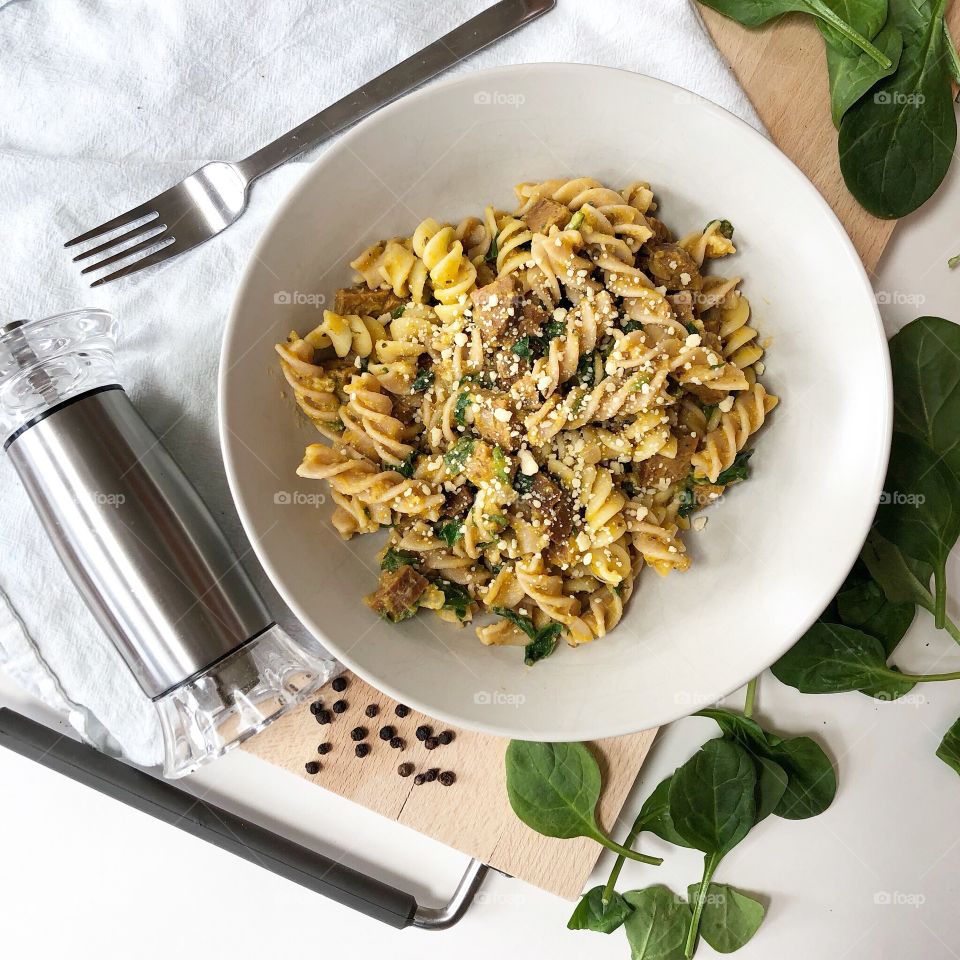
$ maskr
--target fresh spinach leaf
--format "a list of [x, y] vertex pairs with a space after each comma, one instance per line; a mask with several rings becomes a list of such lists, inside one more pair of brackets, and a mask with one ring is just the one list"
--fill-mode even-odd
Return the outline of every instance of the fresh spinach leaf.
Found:
[[747, 752], [737, 744], [722, 738], [709, 741], [672, 775], [668, 794], [671, 819], [676, 830], [693, 847], [709, 855], [723, 856], [745, 837], [753, 825], [756, 811], [755, 796], [757, 777], [755, 765]]
[[750, 754], [736, 743], [723, 739], [707, 741], [693, 757], [675, 771], [669, 790], [670, 815], [675, 828], [694, 847], [704, 852], [704, 865], [699, 894], [692, 906], [692, 914], [685, 945], [685, 956], [691, 957], [696, 947], [699, 925], [709, 884], [720, 861], [732, 848], [744, 838], [755, 823], [758, 775], [756, 766]]
[[[762, 758], [777, 764], [787, 776], [787, 784], [782, 796], [773, 807], [774, 814], [786, 819], [803, 819], [817, 815], [829, 807], [836, 793], [836, 775], [830, 759], [816, 742], [807, 737], [784, 739], [764, 729], [754, 720], [721, 708], [709, 708], [698, 711], [696, 715], [714, 719], [725, 737], [736, 742], [758, 760]], [[766, 807], [772, 785], [761, 784], [760, 812]]]
[[903, 38], [898, 28], [892, 24], [888, 24], [873, 38], [873, 42], [890, 60], [890, 67], [884, 68], [867, 54], [860, 51], [852, 56], [828, 43], [826, 47], [826, 54], [831, 102], [831, 113], [834, 124], [838, 129], [845, 113], [881, 80], [893, 74], [898, 67], [903, 46]]
[[[762, 903], [729, 885], [710, 883], [707, 889], [700, 927], [700, 935], [717, 952], [725, 954], [734, 952], [746, 944], [758, 930], [765, 916], [765, 909]], [[701, 884], [691, 884], [688, 889], [688, 898], [691, 903], [697, 901], [700, 891]]]
[[936, 756], [942, 760], [960, 774], [960, 717], [956, 722], [950, 727], [944, 736], [939, 747], [936, 752]]
[[607, 902], [603, 902], [604, 886], [596, 886], [582, 896], [567, 924], [569, 930], [585, 930], [608, 934], [619, 928], [631, 913], [631, 907], [623, 897], [614, 891]]
[[887, 598], [882, 587], [869, 573], [865, 564], [858, 560], [835, 599], [837, 617], [842, 624], [864, 631], [880, 641], [888, 658], [892, 654], [910, 626], [915, 616], [915, 603], [893, 603]]
[[896, 699], [910, 691], [916, 682], [886, 664], [886, 656], [882, 644], [869, 634], [841, 625], [818, 622], [805, 633], [798, 643], [772, 666], [771, 670], [778, 679], [804, 693], [831, 693], [857, 690], [874, 698], [886, 700]]
[[461, 472], [473, 451], [474, 445], [474, 439], [469, 437], [463, 437], [449, 450], [444, 455], [444, 461], [453, 474], [457, 474]]
[[638, 833], [642, 831], [649, 831], [667, 842], [678, 846], [691, 847], [690, 843], [676, 831], [670, 817], [669, 792], [672, 775], [663, 780], [648, 797], [642, 806], [634, 825], [634, 830]]
[[756, 822], [759, 823], [773, 813], [781, 802], [788, 786], [788, 775], [781, 765], [765, 756], [754, 756], [757, 767]]
[[935, 624], [941, 629], [945, 622], [946, 584], [945, 566], [947, 558], [960, 533], [960, 482], [934, 452], [923, 442], [909, 435], [895, 432], [892, 445], [884, 492], [875, 522], [877, 530], [910, 557], [933, 566], [935, 586]]
[[942, 22], [947, 0], [904, 0], [893, 5], [889, 22], [902, 34], [903, 44], [897, 71], [877, 84], [872, 96], [862, 98], [846, 111], [840, 126], [838, 147], [842, 174], [849, 190], [864, 208], [880, 218], [900, 218], [921, 206], [938, 188], [950, 164], [956, 144], [957, 130], [951, 87], [951, 69]]
[[380, 563], [381, 569], [388, 572], [394, 572], [402, 566], [406, 565], [417, 566], [422, 562], [422, 558], [416, 554], [411, 552], [400, 550], [390, 547], [383, 556]]
[[493, 607], [492, 612], [508, 620], [525, 633], [531, 640], [535, 640], [537, 635], [537, 630], [533, 623], [532, 619], [507, 608], [501, 607]]
[[631, 960], [684, 960], [684, 943], [691, 916], [689, 905], [665, 886], [655, 885], [641, 890], [629, 891], [622, 896], [632, 910], [624, 922], [624, 927], [631, 950]]
[[894, 429], [924, 441], [934, 453], [941, 457], [956, 477], [960, 479], [960, 326], [942, 318], [927, 316], [912, 321], [890, 340], [889, 345], [894, 385]]
[[934, 571], [929, 564], [906, 557], [900, 549], [874, 529], [869, 534], [860, 556], [874, 580], [882, 589], [888, 601], [897, 606], [918, 605], [932, 613], [934, 609], [933, 595], [928, 588]]
[[659, 866], [663, 859], [645, 856], [622, 846], [603, 833], [596, 821], [595, 812], [601, 789], [601, 776], [596, 760], [583, 743], [543, 743], [512, 740], [508, 746], [505, 757], [507, 794], [513, 811], [528, 827], [545, 836], [562, 838], [587, 837], [628, 858]]
[[858, 32], [822, 0], [703, 0], [704, 4], [745, 26], [757, 27], [787, 12], [799, 12], [811, 15], [820, 23], [833, 28], [831, 36], [848, 41], [871, 56], [886, 67], [888, 62], [886, 57], [870, 43], [868, 39]]
[[402, 316], [405, 310], [406, 306], [405, 304], [401, 304], [394, 308], [391, 312], [391, 316], [393, 319], [397, 319]]
[[792, 820], [806, 819], [820, 814], [830, 806], [836, 794], [837, 787], [836, 772], [829, 758], [817, 742], [808, 737], [803, 736], [786, 739], [770, 745], [769, 755], [787, 774], [787, 786], [782, 797], [772, 812], [779, 817]]
[[[869, 40], [873, 40], [887, 21], [888, 15], [888, 0], [825, 0], [828, 6], [853, 29]], [[851, 42], [833, 27], [822, 20], [816, 20], [817, 26], [826, 41], [828, 49], [836, 49], [851, 57], [863, 52], [858, 46]]]

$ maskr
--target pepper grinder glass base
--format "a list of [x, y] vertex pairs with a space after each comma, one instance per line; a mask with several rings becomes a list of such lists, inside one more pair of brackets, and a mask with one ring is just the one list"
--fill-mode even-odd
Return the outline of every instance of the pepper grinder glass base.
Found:
[[334, 661], [315, 658], [293, 642], [281, 627], [274, 625], [198, 675], [186, 681], [155, 700], [162, 728], [164, 753], [163, 772], [166, 778], [178, 778], [223, 755], [263, 729], [290, 707], [312, 695], [340, 669]]

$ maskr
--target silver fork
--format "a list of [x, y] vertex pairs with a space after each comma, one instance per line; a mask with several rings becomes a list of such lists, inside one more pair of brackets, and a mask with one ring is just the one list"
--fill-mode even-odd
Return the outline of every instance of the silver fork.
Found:
[[248, 157], [238, 162], [213, 161], [156, 197], [66, 242], [65, 247], [86, 243], [124, 228], [130, 228], [75, 256], [74, 263], [107, 254], [80, 270], [84, 275], [136, 256], [136, 260], [90, 283], [93, 288], [179, 255], [222, 232], [241, 215], [247, 206], [250, 183], [268, 171], [333, 136], [459, 62], [551, 10], [557, 0], [502, 0]]

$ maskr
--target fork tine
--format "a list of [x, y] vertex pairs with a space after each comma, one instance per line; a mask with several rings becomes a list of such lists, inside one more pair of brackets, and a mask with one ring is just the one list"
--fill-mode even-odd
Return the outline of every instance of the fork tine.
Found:
[[142, 217], [150, 215], [155, 219], [160, 216], [154, 208], [154, 201], [152, 200], [120, 215], [66, 242], [63, 246], [68, 247], [99, 237], [112, 230], [125, 226]]
[[101, 260], [85, 267], [81, 270], [81, 274], [86, 274], [101, 269], [141, 251], [153, 246], [168, 238], [163, 234], [159, 234], [154, 236], [149, 237], [142, 241]]
[[157, 217], [117, 237], [92, 248], [74, 257], [72, 262], [79, 262], [105, 250], [116, 247], [124, 242], [149, 230], [166, 229], [167, 225], [161, 222], [162, 218]]
[[91, 283], [91, 288], [99, 286], [119, 278], [126, 276], [142, 269], [159, 263], [181, 252], [181, 248], [176, 246], [174, 239], [170, 238], [171, 242], [155, 252], [104, 277], [97, 279]]

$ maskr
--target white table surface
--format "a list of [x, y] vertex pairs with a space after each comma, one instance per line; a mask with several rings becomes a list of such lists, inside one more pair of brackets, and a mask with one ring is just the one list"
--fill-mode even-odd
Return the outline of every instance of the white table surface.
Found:
[[[0, 948], [5, 956], [48, 958], [271, 956], [295, 950], [306, 956], [413, 958], [502, 954], [536, 958], [629, 958], [623, 933], [606, 936], [565, 930], [571, 905], [520, 882], [493, 874], [463, 922], [446, 933], [396, 932], [92, 792], [17, 756], [0, 750]], [[838, 765], [840, 790], [830, 811], [803, 823], [770, 818], [724, 861], [717, 878], [770, 898], [767, 919], [754, 940], [736, 955], [744, 960], [943, 960], [960, 957], [960, 778], [933, 755], [943, 733], [960, 712], [960, 683], [928, 685], [898, 703], [879, 703], [860, 695], [802, 696], [765, 674], [760, 684], [757, 717], [778, 731], [818, 735]], [[423, 902], [441, 902], [452, 890], [466, 861], [462, 855], [237, 751], [189, 780], [187, 788], [414, 891]], [[960, 320], [960, 270], [949, 272], [944, 261], [960, 249], [960, 172], [957, 166], [934, 202], [899, 227], [875, 281], [889, 332], [922, 313]], [[708, 721], [688, 718], [662, 731], [619, 826], [622, 836], [646, 793], [716, 730]], [[960, 650], [921, 613], [895, 658], [904, 668], [922, 672], [960, 670]], [[644, 842], [646, 852], [667, 852], [668, 861], [658, 869], [629, 862], [621, 875], [620, 890], [662, 881], [680, 892], [700, 875], [698, 854], [670, 848], [653, 838]], [[0, 677], [0, 702], [43, 719], [43, 712]], [[953, 618], [960, 616], [960, 570], [954, 557], [950, 571]], [[592, 882], [602, 882], [612, 860], [602, 856]], [[704, 945], [697, 956], [713, 955]]]

